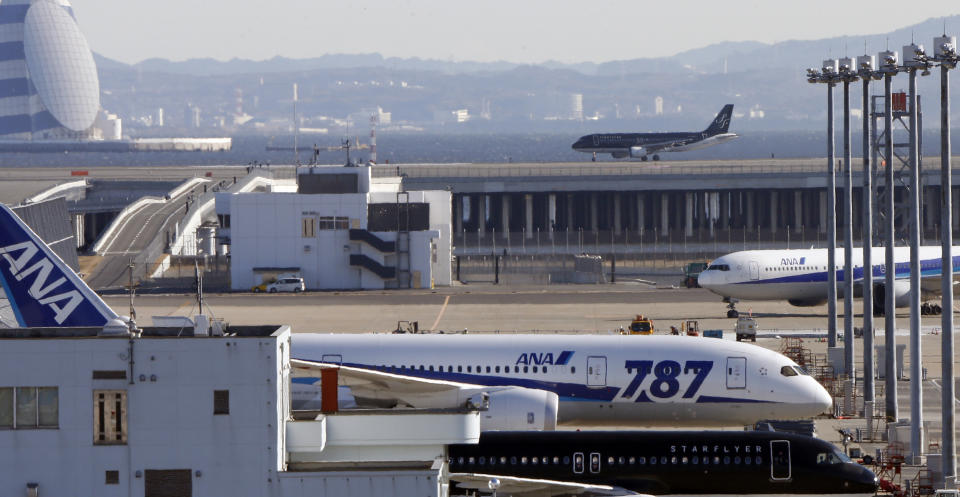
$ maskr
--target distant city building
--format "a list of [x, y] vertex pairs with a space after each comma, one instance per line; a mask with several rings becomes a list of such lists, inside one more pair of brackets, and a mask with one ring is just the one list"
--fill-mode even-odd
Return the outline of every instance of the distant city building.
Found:
[[579, 93], [570, 94], [569, 100], [570, 110], [570, 118], [576, 120], [582, 120], [584, 116], [583, 113], [583, 95]]
[[661, 96], [657, 96], [654, 101], [655, 107], [655, 115], [659, 116], [663, 115], [663, 97]]
[[470, 117], [468, 109], [458, 109], [451, 111], [434, 111], [434, 122], [438, 124], [455, 123], [463, 123], [469, 121]]
[[[91, 139], [102, 138], [102, 128], [95, 126], [100, 108], [100, 93], [98, 75], [91, 51], [76, 22], [71, 5], [67, 0], [3, 0], [0, 4], [0, 38], [3, 48], [3, 62], [0, 66], [0, 90], [4, 98], [0, 98], [0, 138], [31, 140], [56, 139]], [[110, 135], [115, 135], [113, 127], [120, 124], [110, 124]]]
[[154, 125], [158, 127], [163, 127], [164, 125], [164, 109], [161, 107], [157, 109], [157, 111]]

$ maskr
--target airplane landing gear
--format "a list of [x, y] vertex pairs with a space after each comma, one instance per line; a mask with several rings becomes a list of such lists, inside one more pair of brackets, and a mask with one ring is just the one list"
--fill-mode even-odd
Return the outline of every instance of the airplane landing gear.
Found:
[[656, 154], [652, 156], [653, 161], [659, 161], [660, 159], [659, 155]]
[[648, 160], [648, 157], [646, 156], [642, 156], [641, 159], [642, 162], [644, 162]]
[[921, 306], [921, 315], [939, 315], [942, 313], [942, 309], [940, 305], [935, 303], [934, 304], [928, 303], [923, 303]]
[[597, 153], [595, 152], [593, 152], [592, 157], [592, 162], [596, 162], [597, 160]]
[[722, 300], [727, 303], [728, 310], [726, 314], [728, 318], [738, 318], [740, 313], [736, 310], [735, 305], [738, 301], [737, 299], [726, 297]]

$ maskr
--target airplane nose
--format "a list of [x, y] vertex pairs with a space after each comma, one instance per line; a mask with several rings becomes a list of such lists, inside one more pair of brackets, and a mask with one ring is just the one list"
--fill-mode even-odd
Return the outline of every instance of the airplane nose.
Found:
[[828, 412], [833, 406], [833, 399], [825, 388], [818, 382], [811, 377], [809, 379], [813, 384], [813, 400], [812, 405], [817, 411], [816, 415], [824, 412]]
[[713, 271], [708, 271], [704, 270], [698, 277], [698, 283], [701, 287], [706, 288], [710, 288], [714, 284], [715, 280], [715, 276]]

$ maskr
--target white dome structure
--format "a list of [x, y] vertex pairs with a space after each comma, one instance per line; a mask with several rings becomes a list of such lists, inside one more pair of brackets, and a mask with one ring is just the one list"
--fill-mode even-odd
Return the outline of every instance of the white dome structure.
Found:
[[88, 139], [94, 137], [94, 125], [100, 106], [99, 80], [91, 51], [75, 20], [71, 6], [67, 0], [0, 0], [0, 139], [42, 140], [47, 139]]

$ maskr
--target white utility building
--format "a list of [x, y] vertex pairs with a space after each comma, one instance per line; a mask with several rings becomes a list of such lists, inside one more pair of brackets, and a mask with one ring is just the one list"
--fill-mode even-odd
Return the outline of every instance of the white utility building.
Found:
[[448, 409], [444, 412], [410, 411], [402, 416], [388, 410], [343, 411], [325, 414], [313, 411], [291, 411], [290, 327], [286, 326], [215, 326], [208, 330], [190, 325], [182, 328], [145, 328], [138, 334], [110, 328], [0, 329], [0, 495], [67, 496], [71, 495], [182, 497], [194, 495], [234, 495], [266, 497], [367, 497], [371, 495], [445, 497], [446, 444], [478, 442], [480, 419], [477, 409]]
[[400, 177], [372, 178], [373, 166], [346, 167], [336, 166], [298, 167], [296, 192], [219, 193], [216, 198], [216, 209], [220, 225], [218, 238], [230, 242], [231, 262], [231, 289], [243, 291], [287, 273], [302, 275], [307, 289], [352, 289], [427, 288], [451, 285], [451, 194], [447, 191], [404, 191]]

